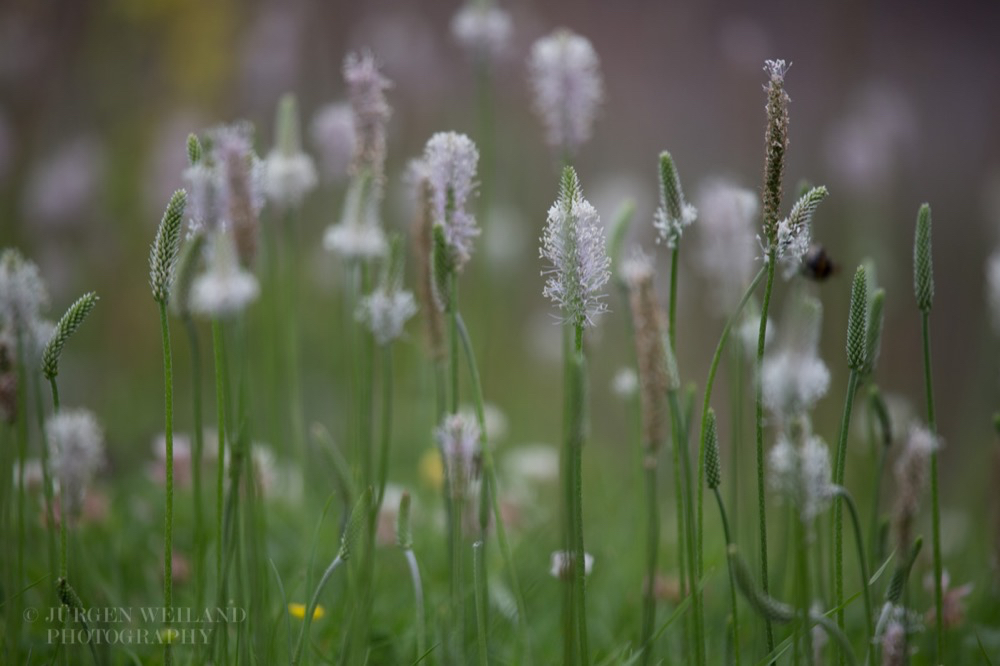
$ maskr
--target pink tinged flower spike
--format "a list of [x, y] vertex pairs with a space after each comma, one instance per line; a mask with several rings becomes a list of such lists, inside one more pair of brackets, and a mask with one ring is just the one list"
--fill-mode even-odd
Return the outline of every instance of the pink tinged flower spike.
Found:
[[435, 133], [428, 141], [425, 148], [423, 162], [427, 179], [431, 190], [431, 202], [435, 224], [443, 225], [444, 235], [454, 260], [455, 270], [459, 271], [471, 257], [473, 241], [482, 231], [476, 226], [476, 220], [468, 208], [470, 197], [474, 194], [476, 185], [475, 181], [479, 155], [476, 145], [468, 136], [453, 132]]
[[305, 195], [317, 185], [316, 171], [311, 157], [302, 151], [297, 102], [293, 95], [289, 94], [282, 98], [277, 112], [275, 133], [276, 137], [276, 145], [268, 155], [263, 165], [263, 188], [267, 199], [280, 208], [299, 207]]
[[503, 56], [509, 47], [512, 31], [512, 20], [508, 12], [487, 2], [473, 1], [468, 2], [453, 16], [450, 28], [455, 41], [473, 57], [487, 61], [493, 61]]
[[529, 76], [535, 99], [535, 107], [545, 126], [547, 141], [553, 149], [566, 155], [572, 154], [590, 138], [594, 119], [603, 97], [603, 88], [598, 57], [589, 40], [566, 29], [561, 28], [535, 42], [529, 58]]
[[596, 317], [607, 310], [602, 290], [610, 279], [611, 260], [607, 254], [603, 231], [597, 211], [583, 198], [578, 178], [572, 167], [565, 167], [563, 174], [563, 180], [559, 199], [549, 210], [547, 226], [541, 239], [540, 257], [548, 261], [551, 266], [540, 273], [547, 277], [543, 294], [562, 309], [561, 321], [577, 326], [593, 326]]
[[354, 158], [352, 168], [355, 174], [367, 170], [377, 183], [381, 183], [384, 173], [384, 164], [386, 153], [387, 124], [391, 114], [391, 108], [386, 100], [385, 91], [392, 86], [391, 81], [382, 75], [373, 54], [369, 53], [360, 54], [352, 53], [345, 58], [343, 69], [343, 75], [348, 87], [348, 94], [356, 133]]
[[346, 176], [357, 147], [356, 132], [353, 113], [348, 103], [334, 103], [321, 108], [314, 117], [310, 126], [310, 135], [312, 142], [318, 153], [324, 177], [331, 181], [339, 181]]
[[211, 130], [213, 164], [219, 171], [218, 180], [217, 211], [220, 227], [231, 232], [235, 241], [240, 261], [247, 266], [251, 265], [256, 255], [259, 232], [259, 214], [264, 205], [263, 185], [263, 165], [253, 150], [253, 127], [248, 123], [238, 123]]
[[93, 413], [84, 409], [63, 409], [46, 422], [46, 435], [51, 450], [52, 470], [59, 486], [60, 501], [66, 503], [62, 505], [67, 515], [77, 516], [82, 506], [85, 491], [104, 458], [103, 433]]
[[462, 498], [466, 497], [472, 484], [478, 474], [481, 432], [475, 420], [461, 414], [446, 415], [440, 427], [436, 430], [435, 435], [442, 452], [450, 482], [450, 488], [453, 498]]
[[255, 276], [240, 265], [234, 241], [230, 234], [222, 231], [216, 231], [210, 240], [207, 261], [207, 271], [195, 278], [191, 286], [190, 305], [192, 312], [213, 319], [229, 317], [242, 311], [259, 296], [259, 284]]

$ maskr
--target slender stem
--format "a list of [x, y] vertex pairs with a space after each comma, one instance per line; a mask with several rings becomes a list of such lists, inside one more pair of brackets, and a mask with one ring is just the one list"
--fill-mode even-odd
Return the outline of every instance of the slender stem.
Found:
[[450, 283], [451, 303], [449, 314], [449, 321], [451, 330], [450, 339], [451, 400], [450, 405], [450, 411], [454, 414], [458, 412], [459, 404], [459, 365], [458, 361], [459, 355], [458, 312], [458, 289], [457, 276], [453, 274], [449, 278]]
[[483, 473], [496, 527], [497, 541], [510, 578], [518, 613], [519, 637], [523, 654], [523, 663], [530, 663], [530, 648], [529, 644], [526, 606], [521, 588], [519, 584], [512, 554], [509, 544], [499, 502], [499, 490], [492, 451], [486, 438], [486, 427], [483, 391], [477, 364], [470, 336], [460, 313], [456, 313], [456, 324], [460, 337], [470, 375], [470, 384], [473, 390], [474, 404], [477, 418], [483, 438], [482, 452], [483, 456]]
[[643, 664], [649, 664], [655, 650], [652, 636], [656, 618], [656, 604], [655, 587], [659, 538], [659, 524], [657, 486], [658, 469], [655, 446], [649, 446], [645, 461], [645, 470], [647, 509], [647, 532], [646, 587], [644, 592], [641, 644], [643, 648]]
[[451, 656], [457, 663], [463, 663], [465, 659], [465, 623], [463, 567], [464, 561], [462, 549], [463, 533], [462, 519], [464, 505], [463, 498], [456, 496], [452, 496], [451, 535], [452, 566], [451, 571], [451, 619], [452, 623], [451, 632]]
[[164, 553], [164, 592], [165, 622], [168, 638], [164, 645], [165, 664], [172, 664], [172, 656], [170, 628], [172, 620], [170, 610], [172, 606], [172, 542], [173, 520], [173, 377], [169, 325], [165, 301], [159, 301], [159, 307], [163, 352], [165, 392], [166, 497]]
[[[886, 464], [887, 454], [887, 447], [876, 442], [878, 460], [876, 468], [872, 501], [872, 508], [870, 520], [869, 549], [869, 561], [872, 566], [876, 565], [878, 559], [882, 556], [879, 550], [880, 534], [880, 511], [879, 513], [882, 481]], [[875, 418], [871, 414], [868, 419]]]
[[850, 666], [858, 666], [857, 659], [845, 634], [837, 625], [826, 616], [813, 614], [811, 618], [815, 623], [820, 625], [837, 644], [840, 649], [840, 653]]
[[477, 541], [473, 546], [473, 566], [476, 608], [477, 626], [478, 661], [481, 666], [488, 664], [486, 617], [487, 592], [486, 588], [485, 573], [484, 545], [482, 541]]
[[303, 403], [299, 357], [298, 294], [297, 264], [294, 260], [298, 209], [290, 207], [286, 212], [283, 228], [276, 235], [283, 236], [285, 241], [277, 251], [279, 267], [284, 294], [284, 311], [281, 318], [284, 322], [285, 350], [285, 363], [288, 381], [288, 395], [293, 447], [305, 472], [306, 454], [304, 424], [305, 420]]
[[[777, 258], [775, 249], [771, 249], [766, 259], [766, 268], [767, 274], [760, 317], [755, 373], [755, 429], [760, 547], [761, 583], [764, 594], [769, 594], [767, 552], [767, 535], [763, 420], [763, 388], [761, 379], [767, 327], [768, 314]], [[765, 618], [765, 625], [767, 649], [769, 653], [774, 651], [774, 637], [771, 619]]]
[[807, 620], [809, 616], [812, 595], [808, 559], [808, 525], [802, 518], [801, 513], [796, 509], [792, 518], [795, 536], [793, 545], [796, 555], [797, 584], [799, 596], [799, 607], [802, 615], [804, 628], [803, 637], [805, 646], [804, 653], [806, 663], [813, 663], [813, 646], [812, 631]]
[[678, 486], [682, 488], [683, 510], [680, 517], [684, 525], [684, 540], [685, 554], [684, 559], [687, 565], [687, 573], [692, 601], [692, 608], [695, 649], [695, 663], [704, 665], [706, 657], [703, 608], [697, 566], [694, 507], [692, 485], [690, 456], [688, 450], [687, 429], [684, 416], [676, 390], [672, 390], [667, 392], [671, 413], [672, 435], [675, 449], [675, 465], [681, 469], [681, 477], [678, 481]]
[[[938, 456], [936, 448], [931, 454], [931, 475], [932, 527], [933, 561], [934, 567], [935, 627], [937, 642], [937, 661], [942, 663], [945, 652], [945, 637], [943, 621], [943, 580], [940, 531], [940, 514], [938, 468]], [[933, 389], [929, 319], [930, 310], [923, 310], [921, 318], [921, 323], [928, 426], [932, 433], [937, 434], [937, 428]]]
[[217, 501], [216, 512], [216, 568], [220, 586], [223, 578], [223, 565], [224, 539], [223, 527], [224, 511], [224, 467], [226, 448], [226, 407], [225, 390], [227, 369], [225, 365], [224, 338], [221, 322], [217, 319], [212, 319], [212, 333], [215, 373], [217, 419], [216, 497]]
[[[697, 491], [697, 524], [696, 529], [697, 541], [694, 548], [697, 557], [694, 569], [697, 573], [692, 578], [691, 584], [696, 612], [696, 620], [700, 608], [701, 594], [698, 582], [703, 572], [704, 489], [705, 485], [705, 456], [708, 415], [715, 378], [724, 348], [735, 323], [764, 276], [768, 275], [768, 286], [773, 280], [773, 260], [761, 268], [746, 289], [734, 312], [728, 318], [714, 352], [706, 382], [703, 400], [699, 442]], [[762, 337], [766, 319], [766, 312], [762, 318]], [[758, 433], [760, 450], [762, 450], [762, 433]], [[769, 650], [773, 650], [773, 636], [769, 642]], [[762, 355], [763, 348], [761, 343], [758, 350]], [[758, 413], [758, 427], [762, 423]], [[771, 636], [769, 623], [767, 635]], [[766, 591], [766, 575], [763, 583]], [[763, 465], [759, 459], [758, 465]], [[757, 457], [762, 458], [762, 453]]]
[[313, 616], [318, 605], [320, 596], [327, 582], [333, 573], [344, 561], [339, 553], [324, 572], [316, 588], [308, 606], [303, 621], [303, 626], [296, 646], [295, 653], [292, 663], [295, 666], [301, 661], [303, 650], [308, 641]]
[[[741, 666], [740, 652], [739, 629], [735, 576], [731, 559], [727, 557], [727, 564], [730, 586], [730, 597], [732, 617], [732, 637], [734, 649], [735, 666]], [[713, 491], [719, 508], [722, 525], [727, 547], [735, 545], [723, 499], [717, 487]]]
[[843, 499], [848, 508], [853, 527], [859, 561], [863, 596], [865, 607], [865, 614], [869, 662], [874, 664], [874, 650], [870, 647], [875, 635], [873, 602], [871, 596], [869, 570], [865, 554], [859, 513], [855, 502], [846, 488], [839, 486], [834, 490], [838, 496]]
[[415, 596], [416, 618], [416, 624], [415, 628], [417, 635], [416, 640], [418, 660], [425, 652], [425, 642], [426, 632], [423, 589], [418, 564], [412, 549], [406, 549], [404, 552], [407, 561]]
[[183, 320], [189, 342], [191, 357], [192, 395], [193, 399], [193, 442], [194, 446], [192, 472], [194, 523], [195, 544], [196, 608], [202, 608], [204, 600], [204, 568], [203, 564], [205, 543], [204, 532], [202, 474], [204, 439], [203, 429], [201, 352], [195, 324], [189, 316], [185, 316]]
[[574, 601], [578, 630], [580, 662], [584, 666], [589, 664], [589, 652], [585, 595], [585, 556], [582, 515], [583, 511], [582, 476], [582, 450], [584, 442], [586, 377], [585, 372], [585, 359], [583, 351], [583, 326], [578, 324], [575, 329], [575, 343], [571, 366], [570, 396], [569, 441], [574, 508], [574, 520], [573, 539], [574, 553], [572, 570], [574, 581]]
[[[55, 531], [54, 504], [54, 494], [49, 463], [49, 444], [45, 427], [45, 410], [42, 396], [41, 381], [36, 377], [32, 384], [37, 426], [41, 438], [40, 455], [40, 461], [42, 472], [42, 479], [43, 495], [45, 500], [44, 515], [48, 545], [49, 565], [51, 571], [57, 571], [57, 551]], [[50, 385], [55, 382], [55, 377], [50, 380]]]
[[[834, 585], [835, 603], [838, 608], [837, 613], [837, 625], [842, 631], [845, 625], [844, 618], [843, 553], [843, 533], [841, 496], [834, 497]], [[834, 484], [842, 487], [844, 483], [846, 456], [846, 445], [850, 425], [853, 402], [859, 379], [859, 374], [854, 368], [850, 372], [837, 450], [834, 474]]]
[[382, 367], [382, 401], [381, 408], [382, 414], [380, 450], [379, 455], [379, 464], [378, 493], [374, 513], [377, 515], [383, 503], [388, 472], [388, 463], [392, 432], [392, 406], [393, 390], [392, 350], [390, 344], [381, 345]]
[[674, 243], [671, 255], [671, 267], [668, 308], [668, 333], [672, 352], [676, 355], [676, 321], [677, 301], [679, 257], [679, 240]]

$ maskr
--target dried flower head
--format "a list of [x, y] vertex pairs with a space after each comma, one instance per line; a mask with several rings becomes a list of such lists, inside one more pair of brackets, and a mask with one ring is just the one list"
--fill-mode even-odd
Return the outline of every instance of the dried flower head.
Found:
[[253, 151], [253, 127], [247, 122], [216, 128], [210, 132], [213, 144], [212, 150], [215, 167], [219, 170], [218, 212], [221, 216], [219, 226], [232, 232], [239, 258], [243, 265], [248, 266], [252, 264], [256, 254], [259, 234], [259, 214], [263, 206], [264, 198], [261, 185], [263, 172], [262, 164]]
[[545, 124], [547, 140], [553, 149], [564, 154], [572, 154], [591, 137], [592, 125], [603, 96], [603, 90], [598, 57], [589, 40], [567, 29], [561, 28], [535, 42], [529, 60], [529, 73], [535, 99], [535, 108]]
[[542, 294], [562, 308], [562, 321], [577, 326], [593, 326], [595, 317], [607, 310], [602, 290], [610, 278], [610, 259], [607, 254], [599, 216], [593, 206], [583, 198], [576, 172], [569, 166], [564, 169], [559, 200], [549, 209], [547, 225], [541, 241], [540, 257], [549, 261], [550, 267], [541, 273], [548, 278]]
[[[556, 551], [551, 554], [550, 574], [552, 577], [563, 580], [573, 580], [573, 566], [575, 553], [564, 551]], [[584, 576], [588, 576], [592, 570], [594, 562], [594, 557], [588, 553], [584, 553]]]
[[508, 12], [487, 2], [472, 1], [466, 3], [453, 17], [451, 23], [451, 32], [457, 43], [475, 58], [490, 61], [503, 56], [509, 46], [512, 32], [512, 21]]
[[82, 409], [62, 409], [46, 422], [46, 435], [50, 446], [52, 471], [58, 483], [64, 516], [77, 516], [82, 506], [84, 493], [94, 474], [102, 462], [104, 456], [103, 433], [92, 412]]
[[263, 189], [267, 199], [279, 207], [284, 208], [300, 205], [305, 195], [317, 185], [316, 171], [311, 157], [302, 151], [297, 104], [294, 95], [285, 95], [279, 105], [276, 121], [276, 145], [268, 155], [263, 165]]
[[658, 242], [664, 242], [668, 248], [675, 248], [685, 228], [691, 225], [697, 217], [698, 212], [695, 207], [686, 202], [681, 185], [680, 178], [672, 157], [669, 152], [664, 151], [660, 155], [660, 204], [654, 216], [653, 226], [658, 231]]
[[897, 487], [894, 514], [897, 544], [900, 552], [905, 552], [913, 541], [912, 528], [920, 504], [920, 500], [926, 486], [931, 456], [939, 447], [939, 438], [928, 429], [915, 425], [911, 425], [907, 440], [894, 468]]
[[667, 365], [664, 347], [664, 327], [663, 315], [656, 298], [653, 284], [654, 272], [651, 258], [636, 247], [621, 268], [628, 285], [635, 340], [642, 414], [644, 446], [651, 452], [655, 452], [666, 439], [668, 419], [666, 399], [668, 390]]
[[755, 192], [721, 180], [713, 180], [701, 188], [698, 197], [700, 246], [696, 257], [703, 273], [711, 282], [717, 298], [711, 299], [718, 304], [721, 312], [727, 314], [736, 306], [747, 284], [753, 275], [757, 249], [753, 224], [759, 212], [758, 196]]
[[192, 312], [211, 318], [224, 318], [239, 313], [259, 296], [259, 284], [255, 276], [243, 268], [239, 263], [233, 238], [226, 232], [216, 231], [210, 240], [206, 271], [194, 279], [191, 288], [191, 300], [190, 304]]
[[778, 239], [779, 212], [781, 205], [785, 155], [789, 144], [789, 124], [788, 105], [790, 100], [784, 88], [784, 80], [788, 67], [784, 60], [767, 60], [763, 69], [768, 74], [766, 111], [767, 117], [767, 124], [765, 136], [765, 160], [763, 198], [763, 230], [768, 249], [776, 250]]
[[368, 172], [377, 185], [381, 187], [385, 163], [387, 126], [391, 110], [384, 93], [393, 84], [381, 73], [373, 53], [361, 54], [351, 53], [346, 56], [343, 67], [343, 75], [348, 88], [348, 96], [353, 115], [355, 131], [355, 150], [352, 168], [355, 174]]
[[452, 497], [458, 500], [467, 497], [472, 484], [478, 475], [481, 432], [476, 421], [461, 414], [452, 414], [446, 416], [436, 431], [435, 435], [444, 459]]
[[318, 152], [324, 175], [331, 181], [338, 181], [346, 176], [356, 150], [357, 139], [353, 113], [349, 104], [341, 102], [328, 105], [320, 109], [313, 118], [310, 128], [311, 139]]
[[16, 333], [29, 334], [34, 323], [40, 317], [40, 313], [48, 304], [48, 294], [38, 268], [34, 262], [25, 259], [17, 249], [7, 248], [0, 255], [0, 322]]
[[476, 146], [466, 135], [453, 132], [435, 133], [426, 144], [423, 158], [431, 191], [431, 200], [435, 223], [443, 226], [446, 240], [450, 249], [455, 269], [460, 271], [471, 255], [473, 241], [480, 233], [473, 215], [468, 209], [469, 198], [474, 193], [476, 172], [479, 156]]

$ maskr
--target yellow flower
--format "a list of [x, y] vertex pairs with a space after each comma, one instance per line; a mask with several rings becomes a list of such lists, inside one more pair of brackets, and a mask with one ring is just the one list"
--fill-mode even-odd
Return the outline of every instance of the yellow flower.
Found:
[[[295, 618], [300, 620], [304, 619], [306, 612], [306, 606], [301, 603], [289, 603], [288, 608], [290, 615]], [[313, 621], [322, 618], [325, 614], [325, 610], [321, 605], [317, 605], [313, 612]]]
[[160, 643], [172, 643], [180, 637], [180, 632], [172, 628], [159, 630], [157, 632], [157, 637]]
[[441, 490], [444, 480], [444, 471], [439, 451], [435, 448], [429, 448], [421, 457], [418, 464], [419, 474], [422, 480], [436, 490]]

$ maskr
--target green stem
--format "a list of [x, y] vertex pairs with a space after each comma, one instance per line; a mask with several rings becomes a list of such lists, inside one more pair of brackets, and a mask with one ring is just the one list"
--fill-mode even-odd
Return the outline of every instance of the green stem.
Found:
[[195, 543], [196, 608], [202, 608], [204, 601], [204, 569], [203, 565], [205, 544], [203, 506], [202, 472], [204, 440], [203, 430], [201, 366], [201, 353], [195, 324], [189, 316], [185, 316], [183, 320], [188, 338], [191, 355], [191, 364], [193, 407], [193, 436], [192, 475]]
[[470, 336], [460, 313], [456, 313], [456, 324], [461, 340], [470, 376], [470, 384], [472, 388], [476, 415], [482, 436], [483, 471], [487, 493], [493, 513], [498, 543], [512, 586], [518, 613], [519, 639], [521, 646], [524, 663], [530, 663], [529, 631], [527, 623], [526, 605], [519, 583], [502, 516], [499, 500], [499, 490], [492, 450], [487, 440], [483, 391], [477, 364]]
[[682, 490], [683, 509], [681, 519], [684, 525], [684, 541], [685, 553], [684, 560], [687, 565], [687, 573], [692, 601], [692, 608], [695, 649], [695, 663], [704, 665], [706, 656], [703, 607], [700, 591], [700, 577], [697, 572], [697, 565], [694, 509], [690, 458], [688, 447], [687, 429], [684, 416], [676, 390], [670, 390], [667, 394], [671, 412], [672, 436], [675, 449], [675, 466], [680, 466], [681, 476], [677, 484]]
[[449, 322], [451, 330], [450, 335], [450, 347], [451, 395], [450, 410], [451, 414], [457, 414], [459, 406], [459, 361], [458, 306], [458, 284], [456, 275], [452, 273], [449, 277], [450, 299]]
[[[766, 258], [766, 281], [761, 310], [755, 370], [755, 430], [760, 546], [761, 584], [764, 595], [769, 594], [767, 550], [766, 499], [765, 484], [763, 390], [761, 377], [766, 336], [768, 313], [773, 285], [777, 254], [775, 249], [771, 249]], [[774, 639], [772, 623], [769, 618], [765, 618], [766, 644], [769, 653], [774, 651]]]
[[[835, 603], [838, 608], [837, 613], [837, 625], [842, 632], [845, 625], [844, 618], [843, 553], [843, 532], [841, 496], [834, 497], [834, 585]], [[853, 368], [850, 373], [839, 437], [834, 472], [834, 484], [841, 487], [844, 483], [847, 439], [850, 425], [853, 402], [859, 379], [859, 373]]]
[[[730, 379], [732, 392], [731, 399], [732, 414], [731, 429], [731, 468], [735, 470], [743, 470], [740, 453], [743, 434], [744, 368], [744, 351], [743, 346], [739, 341], [732, 346], [732, 358]], [[739, 531], [741, 508], [739, 485], [740, 473], [730, 474], [731, 479], [730, 490], [730, 503], [733, 508], [732, 527], [733, 544], [739, 539]]]
[[456, 496], [452, 496], [451, 535], [452, 564], [451, 571], [451, 619], [452, 623], [451, 632], [451, 658], [460, 663], [465, 662], [465, 612], [464, 605], [463, 554], [462, 550], [463, 534], [462, 518], [464, 505], [463, 498]]
[[[49, 444], [45, 427], [44, 403], [42, 397], [41, 382], [37, 378], [32, 383], [37, 425], [41, 439], [40, 456], [40, 461], [42, 472], [43, 495], [45, 499], [45, 507], [46, 533], [48, 545], [49, 564], [50, 570], [57, 571], [57, 550], [55, 533], [54, 504], [54, 494], [49, 462]], [[55, 377], [49, 380], [51, 386], [55, 381]]]
[[[737, 607], [737, 601], [735, 575], [732, 562], [727, 557], [727, 564], [730, 586], [730, 598], [732, 613], [732, 637], [734, 649], [735, 666], [740, 666], [741, 661], [740, 656], [739, 627]], [[728, 547], [735, 545], [721, 494], [717, 488], [712, 488], [719, 508], [725, 539]]]
[[[940, 514], [938, 468], [938, 454], [936, 448], [931, 454], [930, 469], [931, 473], [932, 529], [933, 562], [934, 568], [935, 627], [937, 642], [937, 661], [942, 663], [945, 650], [945, 637], [943, 619], [943, 580], [940, 531]], [[921, 312], [921, 323], [928, 427], [933, 434], [937, 435], [937, 428], [933, 389], [929, 319], [929, 309]]]
[[874, 651], [871, 646], [875, 636], [873, 602], [871, 596], [869, 571], [864, 549], [860, 518], [857, 507], [850, 493], [842, 485], [835, 488], [836, 494], [846, 503], [853, 526], [860, 569], [863, 596], [865, 607], [865, 613], [869, 662], [874, 665]]
[[173, 520], [173, 377], [169, 325], [165, 301], [160, 301], [159, 306], [163, 352], [165, 392], [166, 493], [164, 557], [164, 608], [168, 610], [164, 617], [168, 639], [164, 644], [164, 658], [167, 665], [172, 664], [172, 655], [170, 629], [172, 619], [170, 611], [172, 607], [172, 542]]
[[[697, 491], [697, 519], [696, 534], [697, 541], [694, 548], [697, 557], [694, 569], [697, 573], [692, 578], [691, 585], [697, 621], [697, 614], [700, 610], [701, 594], [699, 582], [703, 572], [703, 559], [704, 501], [706, 440], [709, 410], [715, 378], [724, 348], [734, 325], [762, 279], [767, 275], [769, 289], [773, 279], [773, 261], [769, 261], [767, 265], [760, 269], [745, 291], [735, 310], [727, 320], [713, 355], [706, 381], [703, 400], [699, 442]], [[766, 325], [766, 310], [762, 318], [759, 356], [763, 353], [762, 341]], [[762, 430], [758, 435], [758, 466], [762, 465]], [[758, 394], [758, 427], [762, 428], [761, 402]], [[768, 620], [769, 651], [773, 649], [770, 625]], [[767, 591], [766, 574], [763, 580], [764, 590]], [[762, 469], [758, 469], [759, 482], [762, 473]], [[769, 299], [769, 293], [766, 293], [765, 304]], [[762, 484], [759, 492], [764, 493]], [[760, 519], [763, 526], [763, 512]], [[758, 362], [758, 376], [760, 361], [759, 357]]]
[[212, 333], [215, 373], [217, 419], [216, 500], [216, 568], [220, 586], [223, 576], [223, 565], [224, 539], [223, 527], [224, 517], [224, 467], [226, 448], [226, 405], [225, 390], [227, 369], [225, 365], [224, 336], [221, 322], [217, 319], [213, 319], [211, 327]]
[[338, 554], [324, 572], [316, 588], [308, 606], [303, 621], [303, 625], [296, 647], [292, 665], [297, 666], [301, 660], [303, 650], [308, 641], [313, 616], [318, 605], [320, 596], [327, 582], [333, 573], [344, 561], [339, 554]]
[[381, 408], [382, 414], [380, 450], [379, 455], [379, 482], [374, 514], [377, 515], [383, 503], [388, 473], [388, 463], [392, 432], [391, 428], [392, 424], [393, 373], [392, 366], [392, 350], [390, 344], [381, 345], [382, 367], [382, 401]]
[[[808, 557], [807, 524], [802, 518], [800, 511], [796, 508], [793, 518], [795, 537], [793, 546], [796, 553], [796, 566], [798, 577], [797, 585], [799, 594], [799, 607], [803, 620], [809, 617], [811, 601], [811, 590]], [[813, 663], [813, 645], [812, 632], [808, 621], [804, 621], [803, 637], [805, 646], [804, 653], [806, 663]]]
[[297, 210], [289, 208], [286, 214], [284, 229], [285, 241], [277, 252], [279, 256], [279, 268], [286, 298], [284, 302], [284, 311], [281, 318], [285, 323], [284, 329], [285, 339], [285, 360], [288, 382], [289, 416], [291, 421], [293, 447], [305, 472], [307, 464], [304, 425], [305, 420], [303, 402], [299, 358], [298, 294], [297, 264], [294, 260], [296, 234]]
[[[887, 454], [887, 447], [877, 443], [878, 451], [878, 461], [875, 475], [870, 523], [869, 548], [869, 561], [872, 566], [876, 566], [881, 555], [879, 551], [880, 531], [880, 511], [879, 513], [882, 481], [886, 464]], [[869, 415], [870, 419], [875, 417]]]
[[679, 241], [676, 241], [671, 253], [671, 267], [668, 308], [668, 333], [672, 352], [676, 355], [676, 320], [677, 300], [679, 259]]
[[646, 587], [643, 602], [642, 634], [640, 643], [643, 647], [643, 664], [649, 664], [655, 650], [652, 638], [656, 615], [656, 605], [655, 586], [659, 540], [659, 523], [657, 489], [657, 474], [658, 470], [655, 443], [651, 446], [647, 446], [648, 451], [645, 464], [646, 471], [647, 531]]
[[589, 664], [589, 652], [585, 595], [585, 554], [583, 533], [582, 452], [584, 442], [586, 377], [585, 372], [585, 359], [583, 351], [583, 325], [577, 324], [575, 330], [575, 342], [571, 370], [570, 392], [569, 445], [574, 506], [574, 523], [573, 529], [574, 553], [572, 570], [574, 581], [574, 601], [578, 630], [580, 662], [584, 666]]
[[481, 540], [473, 544], [473, 566], [475, 593], [477, 626], [478, 660], [480, 665], [484, 666], [488, 664], [486, 616], [487, 592], [485, 574], [484, 544]]
[[422, 585], [418, 564], [412, 549], [405, 549], [405, 554], [414, 590], [416, 611], [416, 624], [415, 628], [417, 635], [416, 640], [418, 661], [425, 653], [425, 644], [426, 630], [424, 610], [424, 601]]

